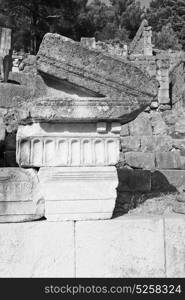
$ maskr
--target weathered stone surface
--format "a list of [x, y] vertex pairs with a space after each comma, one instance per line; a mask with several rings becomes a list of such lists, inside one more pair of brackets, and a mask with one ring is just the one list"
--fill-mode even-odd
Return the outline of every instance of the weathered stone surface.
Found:
[[0, 277], [8, 277], [12, 278], [19, 277], [28, 277], [26, 278], [35, 277], [60, 277], [58, 278], [67, 277], [74, 277], [74, 266], [75, 262], [74, 253], [74, 225], [72, 222], [54, 223], [49, 223], [46, 221], [42, 221], [38, 222], [35, 222], [19, 224], [1, 224], [0, 237]]
[[[133, 120], [143, 110], [150, 104], [157, 94], [157, 83], [133, 64], [120, 58], [115, 58], [97, 50], [91, 50], [67, 38], [54, 34], [47, 34], [44, 39], [37, 57], [37, 65], [39, 74], [22, 72], [22, 74], [9, 76], [12, 83], [1, 84], [0, 89], [1, 96], [0, 105], [13, 110], [7, 112], [6, 121], [9, 132], [17, 129], [18, 124], [25, 123], [29, 123], [41, 121], [70, 121], [87, 121], [118, 120], [123, 124]], [[8, 124], [13, 122], [15, 123], [13, 128]]]
[[171, 192], [181, 192], [184, 190], [185, 186], [185, 170], [157, 170], [153, 172], [151, 176], [152, 187], [152, 191]]
[[151, 190], [151, 172], [147, 170], [131, 170], [124, 168], [122, 169], [118, 169], [118, 177], [119, 181], [118, 190], [120, 192], [150, 192]]
[[184, 138], [182, 139], [172, 139], [172, 146], [175, 150], [176, 149], [180, 150], [180, 154], [183, 156], [185, 156], [185, 140]]
[[[98, 115], [99, 119], [118, 119], [123, 123], [130, 121], [151, 102], [155, 98], [157, 89], [157, 82], [144, 73], [135, 66], [127, 61], [107, 55], [102, 52], [82, 47], [79, 43], [56, 34], [46, 34], [40, 47], [37, 57], [37, 67], [39, 71], [55, 77], [63, 81], [67, 81], [71, 84], [76, 85], [78, 88], [83, 86], [85, 89], [94, 94], [94, 101], [83, 102], [83, 113], [79, 113], [82, 111], [82, 101], [76, 102], [72, 99], [67, 105], [71, 109], [70, 116], [74, 118], [80, 118], [84, 119], [93, 117], [94, 119]], [[135, 115], [130, 116], [130, 112], [135, 112]], [[87, 107], [91, 102], [91, 108]], [[63, 112], [62, 116], [66, 117]]]
[[0, 106], [6, 108], [13, 107], [17, 108], [20, 104], [21, 102], [23, 106], [23, 102], [28, 102], [30, 98], [31, 100], [32, 89], [27, 87], [23, 85], [14, 84], [10, 83], [1, 83], [0, 86], [0, 96], [1, 94], [0, 102]]
[[[120, 147], [119, 134], [121, 129], [119, 124], [115, 122], [109, 123], [103, 122], [103, 125], [99, 123], [59, 123], [61, 124], [38, 123], [31, 125], [23, 126], [19, 126], [17, 137], [17, 161], [20, 166], [28, 167], [29, 166], [37, 167], [54, 166], [91, 166], [114, 165], [119, 161], [119, 151]], [[103, 130], [105, 132], [98, 132]]]
[[167, 132], [167, 127], [162, 117], [161, 113], [157, 112], [151, 114], [151, 123], [153, 130], [153, 134], [156, 135], [165, 135]]
[[129, 47], [129, 52], [130, 54], [141, 55], [152, 56], [152, 40], [151, 42], [152, 35], [152, 31], [150, 26], [148, 26], [148, 21], [144, 19], [141, 24], [134, 38]]
[[174, 212], [180, 214], [185, 214], [185, 203], [183, 202], [177, 201], [174, 203], [173, 210]]
[[36, 62], [36, 56], [34, 55], [28, 55], [21, 63], [19, 67], [20, 70], [25, 72], [26, 74], [26, 72], [35, 74], [37, 73]]
[[153, 152], [155, 151], [166, 152], [170, 151], [173, 147], [174, 142], [170, 136], [164, 135], [166, 136], [161, 135], [157, 136], [145, 137], [147, 136], [141, 137], [141, 151], [144, 152]]
[[44, 215], [44, 200], [40, 192], [38, 179], [37, 172], [32, 169], [28, 169], [26, 170], [18, 168], [1, 168], [0, 171], [0, 222], [13, 222], [28, 221], [42, 218]]
[[89, 222], [80, 222], [76, 224], [76, 277], [118, 277], [122, 278], [127, 277], [162, 277], [165, 275], [164, 264], [164, 251], [163, 228], [163, 220], [157, 217], [155, 218], [134, 218], [122, 217], [118, 219], [109, 221]]
[[132, 167], [140, 169], [154, 169], [155, 167], [155, 158], [154, 153], [150, 153], [134, 152], [128, 152], [126, 153], [125, 154], [125, 158], [126, 164], [127, 164]]
[[181, 159], [180, 154], [178, 151], [173, 151], [169, 152], [156, 152], [156, 160], [157, 168], [162, 169], [181, 169], [182, 167]]
[[[180, 103], [181, 105], [184, 101], [183, 102], [184, 95], [184, 86], [185, 78], [184, 65], [184, 61], [183, 56], [179, 63], [179, 60], [176, 56], [176, 65], [170, 71], [170, 76], [172, 89], [172, 93], [171, 97], [172, 101], [172, 104], [175, 105]], [[181, 54], [183, 55], [183, 53]]]
[[152, 128], [151, 123], [149, 119], [149, 114], [145, 113], [141, 113], [135, 120], [130, 123], [129, 124], [130, 135], [137, 136], [152, 136]]
[[184, 254], [185, 250], [185, 216], [176, 216], [174, 217], [166, 217], [165, 220], [165, 232], [166, 254], [166, 267], [167, 277], [173, 278], [177, 277], [181, 277], [184, 278], [185, 276]]
[[125, 136], [129, 136], [129, 125], [128, 124], [124, 124], [123, 126], [122, 124], [120, 135], [121, 137]]
[[154, 137], [152, 136], [144, 136], [140, 138], [141, 147], [141, 151], [144, 152], [153, 152], [155, 148], [155, 144]]
[[6, 129], [5, 131], [5, 126], [3, 122], [3, 119], [0, 115], [0, 146], [4, 143], [5, 137], [5, 133]]
[[175, 124], [178, 120], [179, 119], [179, 115], [178, 115], [177, 111], [167, 111], [163, 113], [163, 118], [164, 120], [167, 125], [175, 125]]
[[140, 143], [141, 145], [140, 138], [138, 137], [133, 136], [129, 136], [127, 137], [122, 137], [121, 140], [121, 150], [122, 152], [135, 151], [139, 151], [140, 149]]
[[117, 194], [116, 191], [118, 184], [117, 172], [115, 167], [61, 167], [57, 167], [55, 168], [41, 168], [38, 174], [41, 185], [41, 190], [44, 196], [46, 209], [45, 210], [45, 215], [48, 221], [78, 220], [105, 219], [111, 218], [115, 204]]
[[185, 134], [185, 116], [181, 116], [181, 120], [180, 118], [175, 125], [175, 130], [176, 132], [181, 134]]

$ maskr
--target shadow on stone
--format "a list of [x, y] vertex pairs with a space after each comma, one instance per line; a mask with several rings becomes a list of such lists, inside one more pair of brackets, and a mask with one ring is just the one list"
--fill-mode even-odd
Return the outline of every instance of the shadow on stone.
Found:
[[[153, 198], [160, 197], [171, 194], [179, 193], [179, 179], [177, 183], [178, 187], [174, 185], [175, 179], [174, 181], [175, 175], [172, 180], [163, 174], [163, 172], [158, 170], [154, 171], [144, 170], [128, 169], [122, 168], [124, 169], [117, 169], [119, 183], [117, 189], [117, 196], [116, 203], [112, 218], [118, 217], [128, 213], [130, 210], [134, 209], [148, 200]], [[183, 178], [182, 183], [183, 185]], [[173, 170], [170, 171], [173, 172]]]
[[9, 78], [8, 83], [9, 83], [17, 85], [21, 85], [20, 82], [14, 80], [10, 80]]

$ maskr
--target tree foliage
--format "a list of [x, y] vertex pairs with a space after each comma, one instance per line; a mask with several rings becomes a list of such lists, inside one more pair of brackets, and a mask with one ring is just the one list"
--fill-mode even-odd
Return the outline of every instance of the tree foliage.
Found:
[[[181, 43], [185, 50], [185, 0], [152, 0], [149, 9], [145, 12], [144, 8], [141, 8], [140, 3], [135, 0], [110, 0], [111, 6], [107, 6], [99, 0], [94, 0], [90, 2], [86, 0], [1, 0], [0, 7], [3, 13], [14, 19], [14, 48], [18, 50], [22, 48], [26, 51], [29, 51], [34, 54], [36, 53], [44, 34], [51, 30], [51, 20], [55, 20], [52, 25], [53, 31], [79, 41], [81, 37], [90, 37], [95, 36], [97, 40], [105, 41], [108, 40], [117, 40], [129, 42], [135, 35], [141, 23], [143, 17], [147, 18], [154, 31], [154, 38], [155, 46], [162, 49], [179, 49]], [[1, 23], [1, 15], [0, 17], [0, 25]]]
[[21, 44], [25, 51], [30, 50], [32, 54], [37, 52], [39, 45], [44, 34], [50, 30], [49, 16], [58, 16], [57, 21], [55, 25], [55, 31], [70, 37], [77, 38], [78, 36], [78, 26], [77, 21], [80, 14], [86, 6], [88, 0], [45, 0], [5, 0], [1, 7], [4, 13], [14, 18], [14, 48], [20, 48]]
[[155, 32], [160, 32], [164, 26], [168, 25], [166, 24], [171, 24], [171, 26], [176, 35], [176, 36], [183, 47], [185, 50], [185, 0], [153, 0], [150, 5], [150, 7], [147, 11], [146, 16], [150, 24]]
[[155, 47], [164, 50], [172, 49], [175, 50], [180, 50], [182, 49], [182, 45], [180, 44], [177, 36], [172, 27], [171, 23], [167, 23], [169, 24], [163, 26], [161, 31], [153, 33], [153, 39]]

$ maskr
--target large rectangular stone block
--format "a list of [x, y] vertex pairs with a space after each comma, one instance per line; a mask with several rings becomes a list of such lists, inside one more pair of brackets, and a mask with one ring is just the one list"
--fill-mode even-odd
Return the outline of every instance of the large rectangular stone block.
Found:
[[137, 151], [141, 150], [140, 149], [140, 146], [141, 142], [139, 137], [131, 136], [127, 136], [129, 137], [122, 137], [121, 140], [121, 148], [122, 152]]
[[106, 122], [100, 123], [61, 123], [57, 124], [43, 123], [38, 123], [31, 125], [23, 126], [19, 126], [17, 137], [17, 161], [20, 166], [28, 167], [30, 166], [35, 167], [58, 166], [93, 166], [114, 165], [119, 161], [120, 133], [121, 128], [119, 123], [115, 123], [107, 124]]
[[129, 152], [125, 153], [125, 158], [126, 164], [127, 164], [132, 167], [140, 169], [148, 169], [150, 170], [155, 168], [155, 157], [154, 153], [150, 153], [134, 152]]
[[151, 173], [151, 187], [152, 191], [169, 192], [182, 192], [185, 188], [185, 170], [157, 170]]
[[149, 117], [149, 115], [147, 113], [143, 112], [133, 121], [129, 123], [129, 131], [131, 136], [152, 136], [152, 128], [151, 123]]
[[156, 160], [157, 168], [162, 169], [181, 169], [182, 165], [181, 160], [180, 153], [176, 151], [173, 151], [169, 152], [156, 152]]
[[116, 195], [117, 197], [116, 190], [118, 183], [117, 172], [115, 167], [58, 167], [54, 168], [41, 168], [39, 172], [39, 179], [41, 183], [41, 190], [44, 196], [46, 203], [45, 217], [50, 221], [73, 220], [110, 219], [111, 218], [115, 205]]
[[8, 277], [12, 278], [19, 277], [74, 277], [74, 272], [75, 268], [74, 265], [75, 261], [74, 254], [74, 225], [72, 222], [54, 223], [49, 223], [46, 221], [41, 221], [17, 224], [1, 224], [0, 237], [0, 277]]
[[44, 200], [40, 192], [38, 179], [36, 170], [30, 169], [25, 170], [18, 168], [0, 168], [0, 222], [13, 222], [28, 221], [42, 218], [44, 215]]
[[144, 218], [122, 217], [118, 219], [107, 221], [78, 222], [76, 225], [76, 277], [116, 277], [120, 278], [129, 277], [163, 277], [165, 273], [164, 244], [163, 235], [163, 221], [160, 217]]
[[166, 271], [167, 277], [173, 278], [177, 277], [181, 277], [184, 278], [185, 276], [185, 217], [184, 215], [180, 216], [176, 215], [178, 216], [170, 216], [165, 218], [165, 234], [166, 256]]

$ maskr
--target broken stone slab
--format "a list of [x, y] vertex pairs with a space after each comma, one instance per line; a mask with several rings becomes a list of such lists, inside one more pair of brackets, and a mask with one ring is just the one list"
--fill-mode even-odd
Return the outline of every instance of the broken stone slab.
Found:
[[43, 193], [45, 201], [45, 216], [48, 221], [84, 220], [107, 219], [111, 218], [115, 206], [116, 196], [116, 189], [118, 185], [117, 172], [115, 167], [53, 167], [48, 168], [41, 168], [38, 174], [41, 185], [41, 192]]
[[[123, 123], [136, 117], [138, 113], [146, 108], [156, 96], [157, 92], [157, 81], [152, 79], [133, 64], [125, 60], [113, 57], [96, 50], [90, 50], [79, 43], [57, 34], [46, 34], [41, 44], [37, 57], [37, 68], [42, 76], [49, 76], [58, 80], [58, 84], [62, 87], [67, 83], [72, 85], [80, 90], [84, 91], [87, 97], [92, 99], [87, 100], [81, 98], [76, 104], [73, 98], [70, 104], [69, 100], [65, 104], [70, 111], [70, 116], [74, 118], [81, 118], [90, 117], [96, 118], [98, 113], [98, 118], [119, 118], [120, 122]], [[129, 115], [135, 112], [135, 115], [129, 118]], [[83, 114], [81, 112], [83, 105]], [[63, 111], [62, 118], [64, 113]]]
[[[174, 141], [170, 136], [166, 135], [160, 135], [158, 136], [154, 136], [148, 137], [150, 136], [145, 136], [141, 137], [141, 151], [144, 152], [155, 152], [153, 151], [160, 152], [168, 152], [171, 150], [174, 143]], [[179, 143], [180, 145], [180, 141], [178, 141]]]
[[44, 200], [40, 192], [39, 187], [39, 183], [36, 171], [32, 169], [8, 168], [0, 168], [0, 222], [19, 222], [36, 220], [42, 218], [44, 215]]
[[0, 105], [9, 109], [5, 117], [6, 124], [10, 127], [9, 131], [17, 129], [18, 124], [26, 124], [36, 122], [57, 122], [80, 121], [84, 122], [88, 121], [118, 121], [122, 124], [132, 121], [141, 112], [155, 100], [157, 93], [158, 85], [156, 80], [152, 79], [143, 71], [127, 60], [109, 55], [97, 50], [91, 50], [74, 41], [56, 34], [47, 34], [41, 44], [39, 52], [37, 56], [37, 68], [38, 74], [20, 73], [10, 77], [13, 83], [0, 84], [0, 92], [2, 96], [0, 100]]
[[150, 114], [143, 112], [133, 121], [129, 123], [129, 129], [130, 135], [135, 137], [136, 136], [152, 136], [152, 127], [150, 119]]
[[162, 169], [182, 169], [183, 167], [181, 156], [179, 151], [163, 152], [158, 152], [157, 150], [156, 155], [156, 162], [157, 168]]
[[20, 166], [29, 167], [66, 166], [92, 166], [115, 165], [119, 159], [120, 140], [119, 142], [121, 126], [118, 122], [106, 123], [108, 122], [88, 123], [67, 123], [36, 123], [31, 125], [19, 126], [17, 137], [17, 161]]

